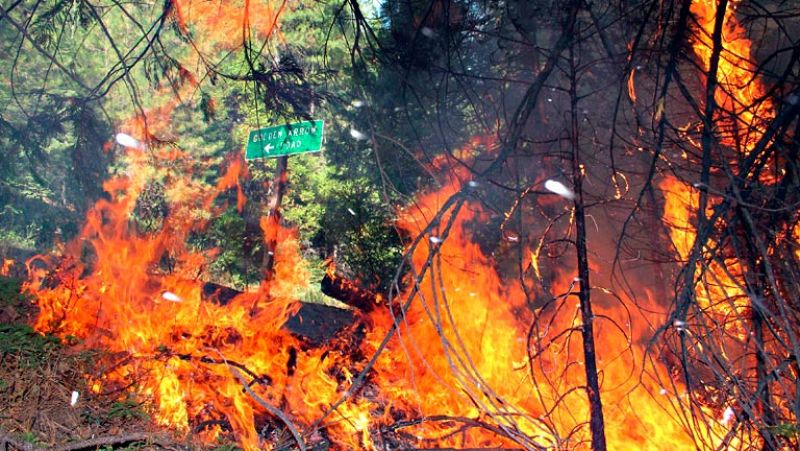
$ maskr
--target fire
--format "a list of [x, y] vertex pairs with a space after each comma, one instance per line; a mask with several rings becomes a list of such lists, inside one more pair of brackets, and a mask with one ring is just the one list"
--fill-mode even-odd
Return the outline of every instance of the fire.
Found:
[[[762, 384], [764, 376], [758, 373], [760, 364], [774, 365], [763, 354], [781, 355], [782, 351], [764, 339], [756, 327], [756, 311], [766, 307], [757, 305], [765, 300], [746, 289], [752, 283], [740, 259], [744, 258], [735, 251], [735, 244], [725, 237], [733, 232], [725, 229], [728, 216], [714, 217], [715, 209], [727, 200], [721, 195], [727, 188], [715, 190], [714, 185], [731, 186], [740, 182], [730, 179], [725, 185], [727, 174], [712, 168], [710, 186], [692, 185], [673, 176], [666, 176], [658, 183], [665, 200], [663, 218], [680, 262], [695, 266], [687, 269], [695, 276], [692, 289], [692, 308], [687, 321], [675, 320], [674, 329], [688, 337], [687, 341], [696, 346], [691, 352], [696, 353], [698, 362], [711, 355], [721, 356], [734, 374], [751, 384]], [[722, 43], [717, 80], [714, 138], [721, 146], [714, 150], [715, 167], [726, 166], [738, 170], [737, 164], [752, 151], [765, 132], [767, 123], [775, 118], [774, 106], [768, 97], [750, 57], [751, 44], [735, 15], [736, 2], [731, 2], [723, 13]], [[705, 71], [709, 71], [713, 45], [711, 37], [715, 26], [718, 1], [692, 1], [691, 9], [699, 26], [692, 48], [700, 60]], [[746, 395], [737, 397], [725, 392], [725, 382], [715, 387], [702, 387], [706, 394], [699, 396], [700, 402], [725, 408], [720, 412], [702, 414], [705, 419], [714, 418], [733, 433], [739, 424], [737, 410]], [[766, 410], [774, 408], [761, 402], [772, 395], [776, 411], [784, 418], [792, 418], [793, 414], [784, 408], [780, 398], [793, 396], [781, 387], [757, 400], [748, 427], [764, 430], [764, 425], [772, 425]], [[708, 226], [708, 236], [698, 237], [697, 225], [700, 214], [712, 219]], [[758, 182], [770, 186], [778, 180], [766, 171], [758, 175]], [[706, 190], [708, 197], [706, 211], [700, 211], [700, 190]], [[707, 335], [702, 341], [691, 336], [698, 329], [704, 330]], [[749, 447], [761, 446], [753, 442], [744, 443], [725, 442], [727, 446], [739, 445]], [[694, 378], [711, 377], [699, 368]], [[754, 393], [760, 390], [747, 386], [738, 390]], [[697, 239], [702, 239], [701, 247], [694, 247]], [[750, 174], [738, 174], [745, 179]]]
[[[276, 249], [275, 279], [263, 282], [257, 291], [242, 294], [224, 305], [201, 298], [203, 266], [214, 254], [198, 254], [185, 244], [190, 233], [204, 225], [193, 212], [199, 207], [208, 208], [221, 192], [234, 188], [236, 179], [229, 174], [240, 169], [241, 161], [233, 161], [217, 186], [203, 189], [187, 180], [178, 183], [170, 212], [161, 231], [150, 235], [137, 232], [129, 219], [135, 198], [130, 192], [142, 183], [126, 178], [112, 179], [105, 185], [113, 199], [100, 201], [90, 212], [80, 237], [66, 247], [67, 256], [79, 256], [88, 249], [95, 255], [90, 264], [68, 257], [59, 263], [42, 256], [27, 263], [33, 277], [27, 288], [36, 295], [41, 311], [35, 326], [38, 330], [79, 337], [88, 346], [106, 349], [115, 360], [109, 362], [111, 369], [94, 377], [91, 384], [93, 393], [112, 392], [137, 380], [136, 397], [152, 403], [156, 422], [183, 432], [210, 420], [225, 418], [240, 442], [247, 449], [260, 449], [256, 421], [265, 412], [243, 391], [240, 381], [231, 373], [242, 365], [247, 368], [248, 381], [269, 380], [252, 386], [259, 396], [284, 408], [306, 425], [340, 393], [337, 350], [304, 350], [305, 344], [282, 328], [288, 317], [298, 309], [295, 294], [309, 283], [310, 277], [294, 232], [285, 228], [270, 231], [281, 243]], [[363, 442], [370, 410], [369, 402], [356, 400], [338, 412], [327, 431], [338, 443]], [[182, 194], [189, 185], [202, 195], [197, 199]], [[289, 371], [290, 353], [296, 352], [296, 367]], [[173, 261], [171, 270], [163, 267], [164, 257]], [[220, 432], [217, 428], [208, 432], [212, 437]]]
[[[145, 185], [144, 172], [109, 180], [105, 185], [112, 199], [99, 201], [91, 211], [79, 238], [67, 245], [61, 261], [40, 257], [27, 263], [33, 276], [28, 286], [41, 310], [35, 328], [81, 338], [86, 345], [109, 350], [107, 370], [89, 377], [93, 393], [110, 393], [136, 380], [135, 397], [152, 405], [155, 422], [185, 432], [222, 417], [246, 450], [268, 446], [259, 437], [259, 428], [267, 424], [281, 425], [259, 401], [245, 391], [236, 373], [246, 379], [255, 397], [281, 411], [301, 430], [311, 425], [341, 397], [366, 365], [353, 355], [373, 356], [388, 333], [397, 330], [369, 373], [366, 387], [337, 407], [319, 426], [333, 443], [345, 449], [378, 449], [379, 430], [419, 445], [489, 447], [522, 445], [575, 448], [587, 438], [588, 406], [583, 395], [578, 338], [559, 334], [579, 325], [571, 269], [559, 270], [553, 290], [557, 297], [550, 305], [531, 311], [521, 286], [503, 279], [473, 237], [471, 226], [487, 220], [479, 206], [466, 201], [447, 228], [447, 214], [437, 229], [426, 231], [429, 223], [444, 202], [468, 183], [469, 178], [453, 177], [440, 189], [420, 197], [414, 207], [407, 208], [399, 224], [413, 234], [424, 234], [411, 258], [416, 274], [425, 274], [396, 297], [394, 303], [361, 318], [368, 327], [358, 354], [347, 351], [349, 333], [320, 348], [309, 347], [282, 327], [298, 306], [295, 294], [310, 281], [293, 231], [282, 228], [263, 231], [277, 237], [275, 278], [223, 305], [201, 297], [203, 266], [213, 254], [199, 254], [186, 245], [188, 235], [205, 224], [194, 212], [217, 205], [213, 200], [227, 190], [238, 189], [238, 177], [245, 175], [241, 160], [231, 160], [216, 186], [201, 186], [170, 171], [180, 162], [183, 174], [191, 174], [191, 160], [175, 149], [154, 149], [156, 157], [173, 160], [172, 168], [148, 173], [172, 176], [170, 211], [158, 233], [140, 234], [129, 219], [135, 205], [136, 190]], [[648, 328], [658, 315], [630, 314], [611, 303], [601, 303], [596, 313], [629, 325], [626, 332], [598, 322], [598, 349], [602, 349], [603, 395], [607, 397], [608, 435], [610, 445], [658, 449], [664, 443], [691, 447], [691, 438], [671, 414], [670, 399], [681, 394], [661, 387], [674, 385], [666, 367], [658, 366], [638, 379]], [[205, 429], [202, 436], [211, 441], [222, 432], [219, 426]], [[466, 147], [467, 154], [488, 143], [478, 140]], [[533, 319], [550, 326], [530, 333]], [[433, 249], [439, 250], [430, 269], [425, 269]], [[649, 299], [641, 301], [658, 311], [658, 303]], [[410, 298], [410, 307], [404, 311], [397, 305]], [[315, 440], [315, 432], [306, 431], [306, 439]], [[80, 261], [87, 252], [94, 257]]]
[[[151, 405], [156, 422], [185, 433], [196, 429], [210, 442], [229, 429], [246, 450], [298, 441], [319, 442], [324, 434], [338, 449], [384, 449], [389, 436], [407, 446], [586, 448], [589, 410], [585, 395], [574, 263], [560, 260], [558, 269], [540, 267], [542, 242], [527, 251], [536, 280], [551, 279], [550, 298], [532, 302], [521, 283], [505, 278], [480, 245], [474, 225], [487, 223], [488, 213], [459, 193], [474, 184], [469, 175], [438, 160], [431, 165], [449, 175], [440, 189], [422, 194], [401, 216], [399, 225], [418, 238], [410, 251], [410, 276], [391, 302], [381, 299], [376, 310], [358, 315], [358, 324], [319, 348], [287, 332], [285, 323], [299, 308], [297, 293], [310, 285], [310, 275], [294, 231], [264, 217], [261, 225], [265, 240], [276, 240], [274, 277], [225, 303], [202, 298], [205, 267], [215, 251], [201, 252], [186, 244], [190, 235], [205, 228], [209, 217], [223, 210], [221, 195], [234, 189], [239, 212], [247, 201], [239, 182], [248, 176], [244, 161], [230, 157], [216, 186], [205, 186], [190, 176], [205, 168], [176, 146], [148, 144], [146, 149], [132, 147], [126, 152], [127, 173], [104, 183], [110, 199], [99, 200], [89, 213], [79, 237], [65, 246], [62, 258], [36, 257], [27, 263], [31, 278], [27, 285], [40, 309], [35, 329], [83, 339], [84, 345], [109, 350], [104, 372], [88, 376], [92, 394], [126, 392]], [[680, 418], [680, 407], [688, 398], [669, 356], [649, 347], [648, 340], [666, 317], [669, 303], [644, 287], [636, 298], [615, 291], [601, 269], [610, 259], [611, 248], [598, 247], [590, 262], [593, 273], [597, 340], [608, 443], [611, 449], [695, 448], [697, 436], [718, 447], [734, 412], [729, 405], [703, 407], [715, 421], [701, 429]], [[749, 65], [749, 44], [731, 11], [727, 11], [717, 104], [722, 105], [723, 143], [750, 149], [773, 110], [767, 101], [751, 107], [763, 94]], [[697, 192], [675, 178], [664, 178], [659, 186], [665, 194], [664, 220], [680, 260], [686, 260], [697, 236], [693, 218], [699, 207]], [[725, 267], [711, 265], [707, 279], [698, 282], [698, 304], [711, 315], [745, 314], [748, 307], [735, 262], [726, 260]], [[164, 181], [169, 210], [157, 232], [141, 233], [131, 220], [139, 194], [153, 181]], [[229, 4], [176, 2], [178, 22], [197, 21], [209, 29], [219, 26], [227, 37], [235, 36], [242, 22], [219, 22], [233, 16]], [[694, 48], [707, 66], [715, 9], [710, 2], [694, 2], [692, 8], [705, 34], [699, 34]], [[165, 126], [175, 103], [150, 111], [147, 128], [140, 117], [122, 127], [138, 140], [151, 144], [154, 124]], [[460, 156], [476, 155], [494, 143], [478, 136], [460, 150]], [[269, 36], [279, 11], [267, 8], [256, 27]], [[299, 437], [276, 433], [277, 439], [267, 444], [262, 429], [297, 432]], [[349, 390], [364, 373], [364, 386], [350, 394]], [[745, 333], [736, 326], [727, 326], [738, 337]], [[356, 339], [358, 326], [364, 326], [363, 340]], [[203, 426], [222, 419], [228, 426]], [[233, 41], [220, 40], [213, 45], [233, 45]], [[636, 100], [631, 72], [630, 96]]]
[[[724, 22], [722, 32], [722, 46], [717, 77], [719, 86], [715, 94], [715, 102], [722, 111], [717, 113], [721, 142], [730, 148], [739, 149], [743, 153], [750, 151], [763, 133], [767, 122], [774, 118], [774, 107], [765, 94], [764, 88], [756, 77], [757, 73], [750, 57], [751, 41], [747, 38], [746, 31], [735, 17], [736, 2], [730, 2], [724, 13]], [[712, 37], [716, 20], [717, 0], [694, 0], [691, 5], [691, 11], [697, 19], [700, 31], [696, 33], [693, 49], [701, 61], [705, 71], [709, 71], [713, 48]]]
[[180, 0], [173, 3], [173, 9], [172, 14], [179, 27], [185, 31], [188, 24], [194, 25], [197, 34], [194, 38], [203, 51], [211, 51], [216, 47], [233, 48], [243, 43], [245, 37], [252, 33], [259, 38], [267, 38], [280, 29], [279, 18], [287, 7], [287, 1], [263, 0], [253, 0], [245, 1], [243, 6], [241, 2], [213, 2], [190, 0]]
[[[751, 43], [735, 16], [736, 2], [730, 2], [724, 12], [722, 35], [722, 45], [717, 76], [718, 88], [715, 93], [715, 101], [717, 105], [715, 135], [724, 149], [730, 153], [718, 156], [733, 167], [740, 159], [732, 152], [738, 150], [743, 157], [751, 151], [765, 130], [765, 124], [775, 117], [774, 108], [761, 82], [756, 76], [757, 72], [750, 56]], [[722, 317], [747, 317], [750, 302], [744, 289], [745, 283], [739, 263], [735, 257], [712, 259], [706, 268], [697, 268], [702, 275], [695, 288], [697, 301], [704, 311]], [[664, 221], [670, 225], [669, 233], [678, 255], [683, 262], [688, 259], [696, 238], [696, 233], [694, 217], [698, 214], [699, 196], [697, 189], [671, 176], [667, 176], [659, 183], [665, 198]], [[704, 70], [709, 71], [712, 56], [713, 44], [712, 40], [718, 7], [718, 1], [696, 0], [691, 3], [691, 12], [695, 15], [699, 29], [694, 35], [693, 50], [700, 59]], [[743, 339], [747, 333], [739, 321], [723, 321], [727, 330]], [[712, 217], [714, 207], [721, 199], [712, 195], [704, 215]], [[769, 184], [774, 182], [770, 174], [762, 173], [759, 181]], [[704, 247], [702, 257], [708, 257], [712, 251]], [[706, 190], [711, 187], [698, 187]], [[699, 148], [698, 142], [692, 141]]]
[[[796, 243], [800, 243], [800, 223], [798, 223], [794, 228], [792, 232], [793, 241]], [[798, 259], [800, 259], [800, 246], [797, 246], [795, 250], [795, 254]]]
[[[423, 234], [413, 254], [414, 274], [421, 274], [420, 279], [397, 297], [396, 304], [411, 299], [410, 308], [401, 315], [383, 310], [372, 316], [368, 353], [374, 353], [388, 331], [397, 326], [397, 336], [379, 358], [373, 379], [386, 403], [403, 418], [403, 430], [418, 440], [417, 446], [484, 447], [524, 446], [575, 449], [588, 440], [588, 406], [582, 388], [584, 375], [580, 360], [580, 340], [576, 334], [564, 334], [579, 324], [574, 283], [574, 269], [559, 270], [552, 292], [558, 295], [551, 303], [532, 312], [521, 286], [502, 277], [474, 239], [471, 227], [488, 220], [478, 205], [466, 202], [448, 227], [449, 212], [443, 216], [438, 227], [426, 232], [426, 228], [447, 200], [469, 181], [468, 174], [463, 174], [447, 186], [418, 198], [414, 206], [406, 209], [399, 223], [413, 234]], [[609, 446], [615, 448], [661, 449], [668, 444], [679, 449], [694, 446], [689, 433], [673, 415], [674, 398], [683, 396], [679, 382], [673, 381], [667, 368], [661, 364], [647, 370], [641, 367], [651, 330], [647, 326], [660, 320], [665, 308], [649, 296], [642, 300], [621, 299], [626, 306], [642, 306], [635, 314], [606, 299], [599, 304], [596, 314], [609, 319], [608, 323], [599, 322], [598, 349], [602, 349], [601, 364]], [[612, 324], [629, 324], [623, 332]], [[540, 326], [535, 331], [530, 328], [535, 319]]]
[[2, 260], [2, 266], [0, 266], [0, 275], [4, 276], [8, 276], [10, 273], [12, 268], [15, 264], [15, 260], [8, 258]]
[[[706, 274], [697, 283], [695, 290], [697, 302], [703, 310], [722, 316], [729, 315], [746, 317], [749, 307], [749, 299], [743, 288], [744, 284], [737, 258], [727, 258], [721, 263], [716, 259], [709, 261]], [[674, 177], [665, 177], [659, 185], [665, 200], [663, 220], [669, 225], [670, 237], [681, 261], [687, 262], [696, 238], [696, 231], [694, 219], [699, 207], [699, 193]], [[743, 337], [746, 333], [737, 322], [724, 322], [726, 328]], [[713, 204], [706, 210], [709, 217], [713, 212]], [[703, 253], [704, 257], [710, 255], [710, 250], [706, 248]]]

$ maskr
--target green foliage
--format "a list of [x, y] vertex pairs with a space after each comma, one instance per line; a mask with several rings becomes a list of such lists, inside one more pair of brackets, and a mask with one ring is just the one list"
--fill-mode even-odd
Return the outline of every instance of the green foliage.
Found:
[[243, 216], [239, 214], [235, 207], [231, 207], [213, 220], [205, 231], [192, 237], [191, 244], [199, 249], [208, 249], [212, 248], [216, 250], [216, 256], [209, 265], [209, 271], [215, 278], [242, 290], [248, 284], [260, 279], [260, 270], [261, 234], [260, 229], [248, 230]]
[[402, 255], [402, 243], [392, 226], [392, 213], [386, 206], [375, 186], [371, 184], [368, 178], [354, 174], [349, 170], [335, 166], [320, 156], [307, 155], [295, 157], [290, 164], [290, 191], [286, 204], [285, 219], [297, 227], [306, 246], [318, 250], [323, 258], [336, 254], [338, 265], [370, 287], [386, 289]]
[[20, 437], [23, 441], [32, 445], [37, 446], [41, 443], [41, 441], [37, 435], [30, 431], [25, 431], [27, 432], [22, 433]]
[[[289, 166], [289, 189], [283, 205], [284, 220], [299, 229], [307, 258], [318, 261], [334, 256], [341, 267], [371, 286], [383, 287], [394, 272], [402, 245], [392, 226], [393, 215], [386, 201], [399, 201], [400, 197], [386, 197], [385, 183], [391, 183], [405, 193], [415, 190], [420, 168], [403, 152], [355, 141], [348, 133], [352, 126], [366, 131], [374, 112], [383, 116], [395, 106], [390, 99], [367, 95], [358, 77], [376, 77], [375, 59], [365, 58], [355, 68], [350, 46], [357, 33], [337, 3], [303, 2], [283, 12], [281, 29], [285, 38], [268, 40], [264, 48], [246, 58], [242, 50], [219, 49], [219, 54], [207, 55], [221, 74], [252, 75], [252, 69], [269, 82], [255, 84], [212, 74], [202, 79], [192, 97], [182, 99], [170, 114], [169, 131], [160, 130], [155, 135], [176, 143], [197, 166], [191, 169], [195, 179], [212, 186], [217, 181], [226, 158], [241, 151], [247, 132], [255, 127], [307, 118], [313, 103], [314, 117], [326, 120], [326, 141], [323, 153], [292, 157]], [[10, 14], [22, 23], [29, 14], [31, 34], [49, 51], [57, 54], [66, 71], [25, 43], [17, 60], [14, 55], [25, 38], [10, 27], [0, 28], [0, 57], [16, 63], [0, 69], [0, 94], [0, 146], [8, 157], [0, 160], [0, 202], [7, 206], [0, 213], [0, 237], [9, 247], [38, 250], [74, 236], [90, 204], [104, 195], [101, 186], [109, 172], [124, 173], [124, 161], [114, 161], [119, 149], [113, 143], [114, 125], [141, 111], [174, 99], [185, 78], [184, 57], [195, 50], [181, 33], [167, 26], [160, 30], [158, 44], [146, 50], [132, 17], [157, 17], [163, 5], [146, 3], [106, 8], [99, 18], [87, 1], [44, 1], [34, 10], [17, 9]], [[242, 214], [231, 208], [209, 222], [208, 228], [190, 237], [197, 250], [217, 249], [217, 256], [209, 266], [210, 276], [240, 289], [260, 278], [261, 252], [258, 218], [266, 213], [266, 187], [274, 176], [275, 160], [248, 163], [252, 180], [244, 191], [250, 201]], [[170, 177], [168, 169], [154, 176], [138, 199], [131, 220], [140, 234], [159, 231], [170, 208], [164, 192]], [[116, 50], [141, 56], [125, 75], [121, 73]], [[98, 97], [84, 102], [85, 87], [99, 83]], [[352, 106], [353, 99], [368, 100], [372, 111]], [[234, 205], [233, 193], [228, 192], [220, 199]]]
[[[102, 185], [114, 155], [109, 143], [114, 135], [111, 124], [131, 116], [135, 108], [145, 108], [161, 99], [153, 95], [140, 96], [118, 81], [146, 85], [142, 64], [132, 67], [126, 78], [121, 76], [115, 49], [134, 55], [142, 52], [149, 41], [131, 32], [138, 27], [131, 20], [163, 9], [163, 5], [133, 4], [116, 7], [107, 7], [83, 0], [68, 1], [46, 0], [29, 5], [15, 1], [2, 21], [6, 26], [0, 27], [0, 59], [8, 64], [0, 65], [0, 147], [4, 156], [0, 160], [0, 205], [9, 206], [0, 213], [0, 242], [11, 248], [41, 249], [74, 236], [86, 209], [103, 194]], [[158, 40], [168, 46], [174, 37], [166, 28]], [[8, 24], [12, 20], [25, 27], [25, 34]], [[158, 53], [154, 47], [142, 55]]]
[[21, 285], [23, 281], [19, 278], [0, 276], [0, 305], [4, 304], [9, 305], [17, 305], [22, 304], [28, 301], [28, 296], [22, 293]]
[[146, 186], [139, 196], [134, 210], [132, 219], [136, 224], [139, 231], [143, 233], [150, 233], [158, 231], [161, 227], [168, 212], [168, 207], [164, 195], [164, 187], [162, 183], [158, 182], [152, 182]]
[[784, 438], [791, 439], [798, 438], [800, 435], [800, 423], [786, 423], [778, 425], [767, 428], [773, 434]]
[[34, 331], [30, 326], [22, 324], [0, 324], [0, 354], [4, 355], [11, 354], [17, 356], [24, 367], [33, 368], [38, 368], [44, 365], [49, 359], [60, 347], [60, 343], [57, 337], [46, 335], [41, 335]]
[[136, 420], [146, 420], [150, 417], [144, 410], [142, 404], [137, 402], [131, 397], [121, 401], [115, 401], [106, 409], [101, 411], [85, 410], [82, 414], [84, 421], [91, 424], [100, 425], [118, 422], [124, 422]]
[[106, 415], [107, 421], [122, 420], [127, 421], [137, 419], [144, 420], [150, 418], [142, 408], [142, 404], [133, 399], [129, 398], [122, 401], [115, 401], [110, 407]]
[[5, 247], [27, 250], [34, 250], [37, 246], [37, 237], [41, 235], [41, 226], [36, 224], [30, 224], [22, 230], [0, 230], [0, 244]]

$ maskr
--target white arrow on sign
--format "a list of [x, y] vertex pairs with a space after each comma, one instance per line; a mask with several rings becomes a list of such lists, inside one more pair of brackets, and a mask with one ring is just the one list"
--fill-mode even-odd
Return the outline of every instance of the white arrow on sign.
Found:
[[264, 147], [264, 151], [269, 154], [274, 147], [271, 143], [265, 146]]

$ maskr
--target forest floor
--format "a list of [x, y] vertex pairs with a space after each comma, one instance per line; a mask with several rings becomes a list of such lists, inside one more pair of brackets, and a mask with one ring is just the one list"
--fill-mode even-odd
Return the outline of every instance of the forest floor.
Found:
[[54, 337], [38, 334], [30, 327], [36, 315], [35, 307], [25, 295], [20, 293], [21, 278], [0, 277], [0, 407], [0, 450], [31, 450], [50, 449], [66, 451], [89, 449], [109, 450], [113, 449], [230, 450], [239, 449], [232, 443], [221, 442], [215, 445], [201, 444], [192, 439], [192, 434], [180, 437], [155, 425], [144, 407], [124, 392], [92, 394], [86, 376], [97, 370], [96, 365], [103, 351], [71, 346], [76, 343], [65, 343]]

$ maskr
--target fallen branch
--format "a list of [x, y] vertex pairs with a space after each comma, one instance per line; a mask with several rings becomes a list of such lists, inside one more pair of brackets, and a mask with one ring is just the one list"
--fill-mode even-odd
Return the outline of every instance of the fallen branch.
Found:
[[11, 437], [7, 432], [0, 430], [0, 449], [4, 450], [15, 449], [26, 451], [38, 451], [41, 449], [30, 443], [22, 441], [17, 440]]
[[211, 357], [205, 356], [196, 356], [189, 354], [175, 353], [169, 352], [165, 354], [168, 356], [174, 356], [185, 361], [195, 361], [207, 364], [223, 364], [237, 368], [245, 373], [253, 379], [261, 383], [270, 383], [270, 378], [267, 376], [258, 375], [244, 365], [231, 360], [216, 360]]
[[144, 442], [157, 445], [167, 448], [168, 441], [159, 438], [146, 433], [131, 433], [122, 435], [101, 437], [52, 448], [52, 451], [74, 451], [86, 449], [94, 449], [105, 446], [116, 445], [120, 445], [138, 442]]
[[[166, 448], [172, 442], [146, 433], [133, 433], [120, 435], [100, 437], [59, 446], [48, 448], [52, 451], [76, 451], [86, 449], [95, 449], [103, 446], [128, 444], [138, 442], [145, 442], [158, 445]], [[13, 449], [23, 451], [42, 451], [46, 448], [41, 448], [33, 444], [12, 438], [7, 432], [0, 430], [0, 449], [5, 450]]]
[[[466, 417], [443, 415], [434, 415], [410, 420], [400, 421], [392, 425], [381, 427], [380, 434], [389, 433], [395, 433], [402, 429], [420, 425], [425, 423], [444, 422], [462, 423], [463, 427], [458, 431], [462, 431], [468, 428], [478, 428], [487, 430], [502, 437], [508, 437], [504, 430], [498, 427], [484, 422], [480, 420]], [[521, 450], [524, 448], [463, 448], [465, 449], [457, 449], [461, 451], [474, 450], [492, 449], [501, 450]], [[401, 450], [454, 450], [457, 448], [398, 448]], [[532, 449], [545, 449], [538, 446]], [[451, 434], [446, 436], [441, 438], [445, 438]]]

